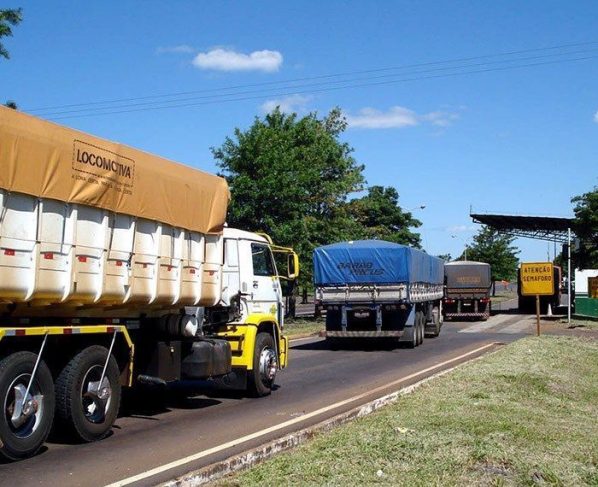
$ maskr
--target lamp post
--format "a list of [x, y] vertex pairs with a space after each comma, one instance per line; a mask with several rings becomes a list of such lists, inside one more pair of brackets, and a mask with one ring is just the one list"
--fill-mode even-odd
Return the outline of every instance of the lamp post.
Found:
[[[467, 261], [467, 255], [468, 245], [467, 240], [470, 238], [468, 237], [463, 241], [464, 245], [464, 261]], [[460, 237], [452, 233], [451, 238], [459, 238], [460, 240]]]

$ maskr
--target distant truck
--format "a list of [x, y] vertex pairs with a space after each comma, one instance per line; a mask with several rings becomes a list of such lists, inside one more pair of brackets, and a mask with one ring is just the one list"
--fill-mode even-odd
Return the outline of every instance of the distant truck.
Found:
[[[282, 333], [284, 309], [281, 279], [294, 280], [298, 272], [297, 255], [290, 249], [278, 247], [263, 235], [224, 227], [229, 195], [225, 179], [0, 106], [0, 348], [0, 455], [14, 460], [34, 455], [44, 442], [53, 426], [83, 442], [97, 440], [108, 435], [118, 414], [122, 388], [142, 384], [163, 386], [174, 381], [214, 379], [229, 387], [244, 389], [256, 397], [270, 394], [278, 370], [287, 366], [288, 341]], [[273, 253], [285, 259], [285, 276], [278, 276]]]
[[490, 317], [491, 305], [490, 297], [491, 279], [491, 266], [486, 263], [471, 261], [456, 261], [445, 264], [444, 270], [445, 274], [445, 292], [443, 302], [443, 311], [445, 319], [475, 319], [486, 320]]
[[326, 310], [326, 336], [331, 342], [350, 337], [365, 338], [387, 338], [406, 343], [411, 349], [422, 343], [425, 335], [438, 336], [442, 325], [442, 306], [444, 271], [444, 261], [428, 255], [423, 251], [390, 242], [375, 240], [363, 240], [338, 243], [317, 248], [314, 253], [314, 281], [316, 289], [316, 305]]
[[[547, 314], [549, 305], [550, 305], [552, 312], [560, 305], [562, 290], [561, 291], [562, 273], [562, 268], [553, 264], [553, 273], [554, 277], [553, 284], [553, 293], [550, 295], [544, 295], [540, 296], [540, 314]], [[535, 296], [523, 296], [521, 293], [521, 270], [519, 267], [517, 277], [518, 306], [519, 312], [536, 314], [536, 307]]]

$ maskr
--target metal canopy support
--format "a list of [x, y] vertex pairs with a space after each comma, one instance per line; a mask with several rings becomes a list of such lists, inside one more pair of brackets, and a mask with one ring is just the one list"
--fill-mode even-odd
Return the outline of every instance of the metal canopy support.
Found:
[[568, 269], [567, 274], [568, 296], [568, 326], [571, 327], [571, 307], [572, 303], [571, 294], [571, 230], [572, 229], [568, 228], [568, 232], [567, 253], [568, 253], [567, 258], [567, 263]]

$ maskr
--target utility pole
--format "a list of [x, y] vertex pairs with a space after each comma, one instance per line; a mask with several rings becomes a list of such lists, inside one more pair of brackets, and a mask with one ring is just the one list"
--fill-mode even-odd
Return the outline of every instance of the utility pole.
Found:
[[568, 228], [568, 237], [567, 254], [568, 252], [567, 259], [567, 267], [568, 269], [567, 274], [568, 296], [568, 306], [567, 304], [568, 312], [568, 326], [571, 327], [571, 305], [572, 301], [571, 296], [571, 228]]

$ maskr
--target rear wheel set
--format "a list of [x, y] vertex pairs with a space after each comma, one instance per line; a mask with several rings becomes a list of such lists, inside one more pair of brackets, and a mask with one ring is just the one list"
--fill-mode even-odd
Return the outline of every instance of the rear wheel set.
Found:
[[56, 381], [56, 432], [59, 436], [64, 434], [88, 442], [99, 440], [108, 435], [117, 416], [120, 404], [121, 394], [118, 365], [113, 355], [107, 360], [108, 350], [101, 346], [92, 346], [83, 350], [70, 360], [60, 373]]

